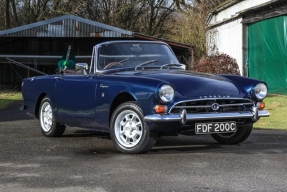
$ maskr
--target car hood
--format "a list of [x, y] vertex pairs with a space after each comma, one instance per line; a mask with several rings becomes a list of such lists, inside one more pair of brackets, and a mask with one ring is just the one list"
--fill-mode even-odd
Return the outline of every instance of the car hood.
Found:
[[[173, 85], [177, 93], [186, 98], [190, 98], [191, 97], [195, 98], [206, 97], [239, 97], [240, 93], [239, 89], [232, 83], [227, 79], [221, 76], [202, 73], [198, 73], [189, 71], [178, 71], [180, 70], [172, 71], [164, 71], [143, 71], [133, 72], [133, 75], [140, 76], [147, 78], [151, 78], [161, 80], [169, 83]], [[132, 75], [131, 72], [126, 72], [126, 74]]]

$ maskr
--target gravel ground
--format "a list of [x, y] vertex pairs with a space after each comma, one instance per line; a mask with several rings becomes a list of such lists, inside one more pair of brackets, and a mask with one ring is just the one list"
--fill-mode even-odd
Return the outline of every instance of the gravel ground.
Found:
[[57, 138], [45, 138], [41, 133], [38, 120], [32, 118], [19, 109], [22, 103], [18, 102], [8, 108], [0, 111], [0, 192], [41, 191], [45, 192], [56, 191], [287, 191], [287, 166], [286, 162], [287, 156], [287, 131], [254, 130], [251, 136], [244, 143], [237, 145], [219, 145], [209, 136], [194, 136], [160, 137], [153, 149], [146, 154], [130, 155], [119, 153], [114, 147], [108, 134], [76, 128], [68, 128], [63, 137]]

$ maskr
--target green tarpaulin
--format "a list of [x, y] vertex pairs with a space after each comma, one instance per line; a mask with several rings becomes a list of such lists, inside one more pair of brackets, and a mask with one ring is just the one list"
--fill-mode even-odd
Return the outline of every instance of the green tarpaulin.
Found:
[[248, 49], [249, 77], [257, 79], [267, 81], [269, 89], [269, 93], [287, 94], [287, 16], [278, 17], [258, 22], [249, 26], [248, 31]]

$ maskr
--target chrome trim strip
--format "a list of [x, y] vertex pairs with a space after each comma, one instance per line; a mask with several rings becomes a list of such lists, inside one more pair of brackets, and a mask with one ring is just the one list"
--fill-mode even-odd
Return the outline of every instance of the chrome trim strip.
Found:
[[[216, 113], [196, 114], [186, 114], [186, 121], [206, 120], [223, 119], [246, 118], [254, 118], [254, 116], [255, 116], [253, 112], [236, 112], [224, 113], [220, 113], [214, 112]], [[162, 115], [158, 114], [154, 114], [152, 115], [148, 115], [144, 117], [144, 120], [148, 122], [168, 122], [181, 121], [181, 114], [166, 114]], [[268, 117], [269, 115], [270, 114], [266, 111], [264, 110], [262, 111], [258, 111], [258, 117]]]
[[240, 103], [236, 104], [226, 104], [218, 105], [221, 107], [236, 106], [249, 105], [253, 105], [253, 103]]
[[184, 109], [197, 108], [210, 108], [210, 105], [200, 105], [196, 106], [176, 106], [172, 108], [180, 109]]
[[[233, 112], [231, 113], [216, 113], [198, 114], [187, 114], [186, 117], [187, 121], [203, 120], [216, 119], [224, 119], [243, 118], [251, 118], [253, 117], [253, 113], [251, 112], [241, 112], [243, 113], [237, 112]], [[181, 119], [181, 118], [180, 114], [169, 114], [163, 115], [156, 114], [152, 115], [148, 115], [144, 117], [145, 120], [149, 122], [161, 122], [180, 121]]]
[[[175, 106], [172, 108], [180, 109], [182, 109], [187, 108], [185, 109], [194, 108], [208, 108], [211, 106], [209, 105], [199, 105], [197, 106]], [[219, 107], [223, 107], [238, 106], [249, 105], [253, 105], [253, 103], [239, 103], [237, 104], [223, 104], [219, 105]]]
[[259, 110], [258, 113], [258, 117], [269, 117], [270, 115], [270, 113], [268, 111], [264, 110]]
[[251, 99], [243, 98], [231, 98], [221, 97], [219, 98], [205, 98], [195, 99], [189, 100], [185, 100], [175, 103], [174, 104], [171, 108], [170, 107], [169, 114], [172, 110], [172, 109], [176, 107], [176, 105], [180, 104], [181, 103], [191, 102], [198, 101], [214, 100], [243, 100], [251, 102], [250, 104], [253, 103], [251, 104], [255, 105], [253, 101]]

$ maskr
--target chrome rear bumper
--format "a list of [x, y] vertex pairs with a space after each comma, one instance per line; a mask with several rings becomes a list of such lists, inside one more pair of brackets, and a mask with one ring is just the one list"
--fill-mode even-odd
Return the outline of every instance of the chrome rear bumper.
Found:
[[223, 119], [230, 119], [243, 118], [247, 119], [249, 118], [253, 120], [253, 121], [257, 121], [260, 117], [266, 117], [270, 116], [269, 112], [268, 112], [264, 110], [258, 111], [257, 107], [253, 107], [251, 113], [251, 111], [241, 112], [230, 112], [222, 113], [218, 112], [197, 114], [187, 114], [185, 109], [182, 110], [181, 113], [177, 114], [162, 114], [164, 115], [158, 114], [148, 115], [144, 117], [145, 121], [150, 122], [168, 122], [179, 121], [183, 124], [184, 124], [188, 121], [206, 120]]

